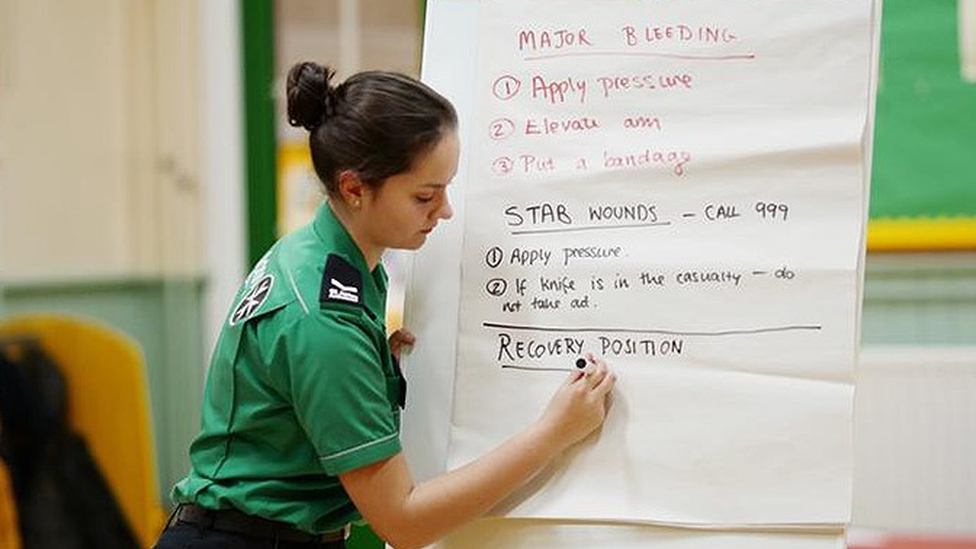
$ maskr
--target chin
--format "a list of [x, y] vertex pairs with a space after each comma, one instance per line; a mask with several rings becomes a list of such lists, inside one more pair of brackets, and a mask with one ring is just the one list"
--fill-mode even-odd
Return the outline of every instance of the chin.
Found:
[[419, 249], [423, 246], [427, 239], [427, 234], [420, 234], [418, 238], [413, 241], [408, 249], [415, 250]]
[[426, 241], [428, 235], [420, 233], [414, 238], [409, 240], [398, 242], [397, 244], [389, 246], [388, 248], [404, 250], [416, 250], [422, 247]]

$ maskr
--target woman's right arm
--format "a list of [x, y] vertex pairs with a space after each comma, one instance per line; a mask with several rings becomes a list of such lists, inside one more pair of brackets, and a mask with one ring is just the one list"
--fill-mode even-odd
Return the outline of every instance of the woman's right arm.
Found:
[[408, 549], [428, 545], [454, 529], [482, 515], [548, 464], [568, 447], [586, 436], [602, 424], [607, 411], [607, 397], [617, 380], [601, 360], [594, 359], [596, 369], [591, 373], [574, 372], [556, 392], [540, 419], [477, 460], [416, 486], [402, 453], [385, 460], [341, 474], [339, 478], [357, 508], [378, 535], [397, 549]]

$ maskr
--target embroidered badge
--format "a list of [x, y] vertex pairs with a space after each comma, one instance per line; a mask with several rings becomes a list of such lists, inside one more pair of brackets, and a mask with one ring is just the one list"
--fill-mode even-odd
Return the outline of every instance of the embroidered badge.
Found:
[[328, 256], [324, 270], [319, 300], [321, 305], [327, 302], [341, 302], [362, 305], [362, 275], [358, 270], [341, 257], [333, 254]]
[[260, 279], [247, 293], [241, 300], [235, 309], [230, 320], [230, 325], [235, 325], [252, 317], [268, 299], [273, 285], [274, 277], [269, 274]]
[[358, 303], [359, 301], [358, 288], [354, 286], [348, 286], [344, 285], [339, 281], [332, 277], [329, 282], [330, 286], [328, 294], [328, 299], [331, 299], [347, 301], [353, 303]]
[[267, 252], [254, 266], [244, 282], [245, 287], [249, 288], [253, 287], [258, 280], [264, 277], [269, 263], [269, 259], [273, 249]]

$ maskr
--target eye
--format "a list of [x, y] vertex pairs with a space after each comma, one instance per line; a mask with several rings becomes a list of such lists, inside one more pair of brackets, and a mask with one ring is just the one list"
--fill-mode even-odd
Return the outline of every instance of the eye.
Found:
[[434, 199], [434, 195], [432, 194], [430, 195], [415, 195], [415, 200], [419, 203], [425, 204], [430, 202]]

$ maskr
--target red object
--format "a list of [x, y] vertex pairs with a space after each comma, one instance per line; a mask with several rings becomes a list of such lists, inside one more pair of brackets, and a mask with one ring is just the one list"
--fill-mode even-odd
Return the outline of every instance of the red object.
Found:
[[918, 536], [892, 535], [873, 540], [869, 543], [860, 543], [856, 542], [848, 545], [848, 549], [976, 549], [976, 538], [944, 536]]

